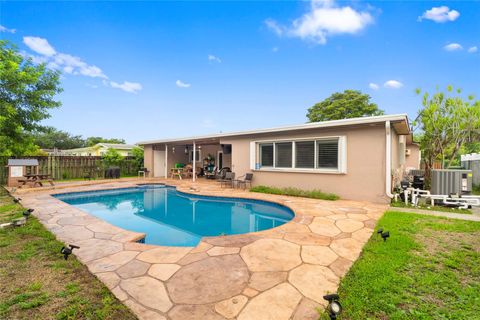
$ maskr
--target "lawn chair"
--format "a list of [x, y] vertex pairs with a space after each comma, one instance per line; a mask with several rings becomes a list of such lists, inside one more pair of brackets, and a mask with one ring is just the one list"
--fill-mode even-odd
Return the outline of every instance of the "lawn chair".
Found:
[[238, 187], [243, 186], [243, 189], [246, 189], [247, 184], [249, 184], [249, 188], [251, 188], [252, 184], [251, 183], [253, 178], [253, 174], [252, 173], [248, 173], [240, 177], [242, 179], [238, 179], [234, 181], [237, 185]]
[[235, 173], [233, 172], [227, 172], [225, 173], [225, 177], [226, 178], [217, 180], [218, 181], [220, 182], [220, 186], [223, 187], [224, 185], [226, 186], [230, 185], [230, 187], [234, 188], [234, 183]]

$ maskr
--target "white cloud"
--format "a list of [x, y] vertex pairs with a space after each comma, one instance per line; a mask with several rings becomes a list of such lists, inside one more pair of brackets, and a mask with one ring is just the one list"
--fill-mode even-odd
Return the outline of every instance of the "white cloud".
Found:
[[377, 90], [379, 89], [379, 85], [375, 83], [369, 83], [369, 88], [373, 90]]
[[56, 54], [56, 52], [54, 48], [50, 45], [46, 39], [38, 37], [28, 36], [27, 37], [23, 37], [23, 40], [24, 44], [37, 53], [46, 56], [52, 56]]
[[265, 20], [265, 25], [272, 31], [279, 36], [283, 35], [284, 31], [284, 28], [281, 26], [274, 20], [270, 18]]
[[280, 26], [275, 20], [267, 19], [265, 23], [267, 27], [279, 36], [286, 35], [290, 37], [296, 37], [319, 44], [325, 44], [330, 36], [342, 34], [355, 34], [361, 31], [374, 22], [374, 19], [370, 13], [366, 11], [358, 11], [349, 6], [338, 7], [333, 0], [312, 0], [310, 11], [293, 21], [290, 27]]
[[125, 81], [121, 84], [113, 81], [110, 81], [109, 83], [112, 88], [117, 88], [122, 90], [126, 92], [133, 93], [138, 93], [141, 89], [142, 91], [142, 85], [139, 83], [137, 83]]
[[67, 74], [76, 75], [80, 75], [92, 78], [98, 78], [103, 79], [103, 84], [108, 87], [120, 89], [127, 92], [134, 93], [138, 93], [142, 88], [141, 84], [134, 82], [124, 81], [123, 83], [119, 83], [112, 81], [109, 82], [105, 80], [108, 79], [107, 75], [97, 66], [88, 64], [79, 57], [64, 53], [57, 52], [44, 38], [28, 36], [23, 38], [24, 44], [39, 55], [33, 55], [26, 53], [22, 53], [26, 57], [30, 57], [33, 63], [39, 64], [44, 63], [51, 69], [60, 70]]
[[468, 53], [476, 53], [478, 50], [477, 46], [472, 46], [474, 47], [470, 47], [468, 50]]
[[394, 89], [398, 89], [403, 87], [403, 83], [400, 82], [396, 80], [389, 80], [385, 82], [384, 85], [385, 88]]
[[444, 45], [444, 50], [449, 51], [455, 51], [462, 50], [463, 48], [460, 44], [456, 43], [451, 43], [449, 44], [445, 46]]
[[425, 19], [435, 21], [433, 22], [439, 23], [443, 23], [451, 21], [455, 21], [460, 15], [459, 11], [454, 10], [450, 10], [449, 7], [445, 6], [440, 6], [442, 7], [432, 7], [432, 9], [425, 11], [418, 19], [418, 21], [421, 21]]
[[187, 83], [186, 83], [180, 80], [176, 80], [176, 86], [182, 88], [188, 88], [192, 85]]
[[89, 65], [80, 58], [69, 54], [59, 53], [53, 57], [56, 64], [62, 67], [63, 71], [69, 74], [78, 75], [83, 75], [89, 77], [96, 78], [96, 77], [104, 79], [108, 78], [99, 67], [93, 65]]
[[220, 63], [222, 62], [220, 58], [214, 55], [210, 54], [208, 56], [208, 60], [212, 62], [216, 62]]
[[11, 29], [4, 26], [0, 25], [0, 32], [10, 33], [14, 34], [12, 33], [16, 33], [16, 29]]
[[277, 47], [273, 47], [272, 50], [272, 52], [278, 52], [279, 50], [279, 48]]

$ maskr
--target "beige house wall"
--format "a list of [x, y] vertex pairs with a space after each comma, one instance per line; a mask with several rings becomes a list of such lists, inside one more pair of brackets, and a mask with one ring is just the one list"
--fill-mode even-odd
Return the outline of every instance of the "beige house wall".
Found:
[[410, 155], [406, 156], [405, 168], [407, 169], [409, 168], [420, 169], [420, 164], [421, 154], [420, 150], [419, 145], [415, 144], [411, 144], [406, 147], [410, 150]]
[[[385, 130], [384, 123], [373, 126], [366, 126], [354, 128], [305, 130], [300, 134], [282, 133], [263, 135], [247, 138], [221, 139], [221, 143], [232, 144], [232, 170], [239, 176], [253, 171], [254, 175], [253, 185], [264, 185], [282, 187], [295, 187], [303, 189], [319, 189], [325, 192], [332, 192], [345, 199], [364, 200], [379, 202], [387, 202], [391, 200], [385, 195], [385, 159], [386, 155]], [[250, 141], [274, 139], [319, 138], [330, 136], [346, 136], [347, 144], [347, 174], [299, 172], [279, 171], [271, 172], [250, 169]], [[392, 168], [398, 167], [398, 137], [392, 137], [392, 152], [396, 152], [392, 159]], [[397, 160], [393, 161], [394, 156]]]
[[148, 169], [150, 172], [150, 176], [153, 176], [153, 146], [151, 145], [145, 145], [144, 148], [144, 167]]

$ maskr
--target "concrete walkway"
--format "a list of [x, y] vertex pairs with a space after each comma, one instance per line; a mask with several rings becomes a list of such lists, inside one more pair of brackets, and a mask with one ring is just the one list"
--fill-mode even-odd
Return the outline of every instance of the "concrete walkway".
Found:
[[295, 218], [288, 223], [276, 228], [259, 232], [232, 236], [206, 237], [195, 247], [166, 247], [136, 243], [142, 234], [121, 229], [50, 196], [55, 193], [131, 187], [145, 180], [127, 181], [68, 187], [63, 185], [58, 189], [35, 191], [17, 190], [16, 196], [21, 196], [23, 206], [35, 209], [34, 214], [60, 241], [81, 246], [73, 252], [103, 283], [141, 319], [177, 320], [220, 320], [224, 319], [259, 320], [318, 319], [316, 308], [326, 306], [322, 296], [327, 293], [336, 291], [340, 280], [360, 254], [363, 246], [372, 234], [377, 221], [388, 207], [367, 202], [347, 201], [328, 201], [253, 193], [246, 191], [220, 188], [216, 182], [157, 180], [177, 187], [180, 191], [205, 195], [229, 196], [268, 200], [288, 206], [296, 213]]
[[476, 221], [480, 222], [480, 216], [475, 214], [463, 214], [446, 212], [440, 211], [426, 210], [410, 208], [392, 207], [390, 207], [389, 211], [393, 211], [404, 212], [419, 214], [432, 216], [443, 217], [454, 219], [457, 219], [471, 221]]

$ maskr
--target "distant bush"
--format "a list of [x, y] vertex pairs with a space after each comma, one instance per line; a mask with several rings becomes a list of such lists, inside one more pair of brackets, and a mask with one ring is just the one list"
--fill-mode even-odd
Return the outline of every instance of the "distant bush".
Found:
[[325, 200], [338, 200], [339, 196], [335, 194], [331, 193], [325, 193], [319, 190], [304, 190], [296, 188], [291, 187], [285, 188], [280, 188], [265, 186], [255, 186], [250, 189], [251, 192], [265, 193], [268, 194], [285, 195], [290, 196], [311, 198]]

